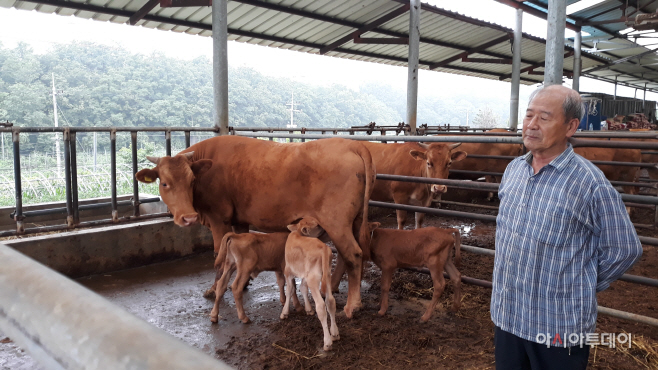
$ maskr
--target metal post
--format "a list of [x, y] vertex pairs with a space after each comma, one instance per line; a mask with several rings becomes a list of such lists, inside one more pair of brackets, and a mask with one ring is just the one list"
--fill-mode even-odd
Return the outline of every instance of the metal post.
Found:
[[132, 164], [133, 176], [132, 175], [133, 183], [133, 199], [132, 204], [134, 208], [133, 215], [138, 216], [140, 215], [139, 208], [140, 203], [139, 196], [139, 191], [138, 182], [135, 176], [138, 170], [137, 145], [137, 132], [132, 130], [131, 135]]
[[66, 195], [67, 213], [67, 223], [68, 227], [73, 227], [73, 199], [71, 191], [71, 164], [70, 141], [70, 129], [66, 127], [63, 133], [64, 143], [64, 158]]
[[213, 91], [214, 109], [213, 114], [215, 127], [219, 129], [219, 135], [224, 135], [228, 134], [228, 113], [229, 109], [228, 100], [228, 69], [227, 46], [228, 35], [227, 30], [227, 0], [216, 0], [212, 2], [212, 17], [213, 59]]
[[408, 69], [407, 100], [407, 122], [410, 127], [410, 135], [416, 135], [417, 105], [418, 92], [419, 54], [420, 30], [420, 18], [421, 4], [420, 0], [410, 0], [410, 8], [409, 12], [410, 16], [409, 27]]
[[646, 89], [647, 83], [645, 82], [643, 99], [643, 103], [642, 107], [643, 113], [644, 113], [646, 102]]
[[117, 191], [116, 166], [116, 130], [114, 127], [110, 132], [110, 149], [111, 171], [111, 193], [112, 215], [112, 219], [114, 222], [118, 221]]
[[166, 154], [167, 156], [171, 156], [171, 132], [169, 131], [165, 131], [166, 149]]
[[548, 5], [547, 30], [547, 34], [545, 56], [545, 65], [544, 84], [545, 86], [557, 84], [562, 85], [565, 38], [564, 39], [566, 18], [566, 0], [549, 0]]
[[184, 132], [185, 138], [185, 147], [188, 148], [191, 146], [190, 143], [190, 131], [186, 131]]
[[14, 169], [15, 191], [15, 200], [16, 206], [14, 219], [16, 222], [16, 233], [21, 235], [24, 231], [24, 227], [23, 220], [24, 218], [22, 210], [22, 194], [21, 179], [20, 156], [20, 129], [15, 126], [12, 130]]
[[511, 88], [510, 111], [510, 121], [509, 128], [516, 131], [518, 126], [519, 106], [520, 73], [521, 57], [522, 31], [522, 25], [523, 9], [516, 9], [516, 21], [514, 30], [513, 51], [512, 73]]
[[579, 80], [581, 72], [581, 53], [582, 31], [577, 31], [574, 40], [574, 48], [573, 71], [573, 84], [572, 89], [580, 92], [579, 84]]
[[98, 141], [96, 141], [96, 134], [98, 134], [98, 132], [94, 132], [94, 172], [96, 172], [96, 154], [98, 145]]
[[78, 190], [77, 171], [77, 157], [76, 136], [76, 132], [70, 132], [70, 157], [71, 165], [70, 163], [71, 173], [71, 192], [72, 200], [73, 220], [73, 224], [76, 225], [80, 223], [79, 216], [79, 210], [78, 206], [79, 196]]

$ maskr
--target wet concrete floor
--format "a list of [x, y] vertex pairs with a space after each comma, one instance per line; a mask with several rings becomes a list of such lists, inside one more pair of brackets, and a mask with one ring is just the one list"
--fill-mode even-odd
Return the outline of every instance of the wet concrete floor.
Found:
[[[202, 297], [203, 292], [211, 286], [214, 276], [212, 253], [205, 253], [173, 261], [145, 266], [133, 269], [81, 278], [77, 282], [103, 296], [140, 318], [193, 346], [213, 356], [218, 349], [223, 349], [232, 338], [257, 334], [265, 334], [265, 329], [258, 322], [277, 320], [282, 309], [274, 272], [264, 272], [251, 282], [243, 298], [245, 310], [253, 323], [246, 325], [238, 320], [232, 294], [230, 290], [225, 294], [220, 307], [220, 319], [218, 324], [210, 324], [209, 315], [214, 302]], [[0, 333], [0, 370], [19, 370], [40, 369], [39, 365], [22, 350]], [[342, 282], [341, 291], [346, 291], [346, 282]]]

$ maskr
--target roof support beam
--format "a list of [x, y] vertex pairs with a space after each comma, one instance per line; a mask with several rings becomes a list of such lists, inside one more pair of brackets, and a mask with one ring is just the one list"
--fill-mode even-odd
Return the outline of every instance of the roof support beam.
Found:
[[653, 48], [655, 49], [648, 50], [642, 53], [635, 55], [623, 58], [610, 62], [606, 64], [591, 68], [591, 69], [587, 70], [587, 74], [598, 70], [609, 68], [614, 65], [629, 61], [633, 59], [640, 58], [645, 55], [650, 54], [655, 52], [658, 48]]
[[153, 9], [157, 5], [159, 4], [159, 0], [150, 0], [129, 18], [129, 23], [130, 25], [134, 25]]
[[[496, 1], [514, 8], [523, 10], [525, 12], [545, 20], [548, 20], [548, 14], [542, 11], [524, 4], [515, 0], [494, 0]], [[565, 27], [571, 30], [576, 31], [580, 31], [580, 27], [576, 25], [572, 24], [568, 22], [565, 22]]]
[[[540, 62], [534, 63], [529, 66], [525, 67], [520, 70], [520, 73], [523, 73], [531, 71], [537, 68], [545, 67], [545, 61]], [[564, 54], [565, 59], [574, 55], [574, 51], [573, 50]], [[500, 80], [504, 80], [511, 77], [511, 74], [505, 74], [501, 76]]]
[[510, 39], [509, 33], [508, 35], [498, 38], [476, 47], [468, 50], [462, 53], [449, 58], [445, 59], [430, 66], [430, 70], [444, 66], [448, 64], [461, 58], [465, 58], [470, 54], [474, 54], [485, 50], [493, 46], [497, 45]]
[[462, 57], [462, 62], [478, 63], [495, 64], [512, 64], [512, 59], [484, 58], [474, 58]]
[[320, 54], [323, 55], [358, 37], [362, 34], [372, 30], [378, 27], [407, 12], [410, 8], [409, 3], [381, 17], [366, 25], [361, 27], [347, 36], [343, 37], [332, 43], [320, 49]]
[[402, 44], [407, 45], [409, 42], [409, 38], [402, 37], [400, 38], [361, 38], [360, 36], [356, 36], [352, 41], [356, 44]]

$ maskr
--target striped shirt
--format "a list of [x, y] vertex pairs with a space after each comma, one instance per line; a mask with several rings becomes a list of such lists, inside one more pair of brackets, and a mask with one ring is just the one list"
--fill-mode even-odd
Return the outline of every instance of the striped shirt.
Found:
[[605, 290], [641, 257], [642, 247], [619, 194], [596, 166], [573, 151], [570, 143], [565, 151], [535, 174], [532, 165], [532, 153], [513, 159], [506, 169], [499, 190], [500, 206], [497, 221], [492, 296], [490, 310], [493, 323], [503, 330], [526, 340], [538, 342], [537, 334], [585, 334], [594, 332], [597, 314], [596, 292]]

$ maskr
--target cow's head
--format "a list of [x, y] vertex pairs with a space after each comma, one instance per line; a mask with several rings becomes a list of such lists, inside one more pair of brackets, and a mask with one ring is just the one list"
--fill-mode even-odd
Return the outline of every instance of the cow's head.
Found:
[[[411, 150], [410, 155], [417, 160], [424, 160], [426, 168], [425, 176], [429, 178], [435, 178], [444, 179], [448, 178], [450, 166], [453, 162], [460, 161], [467, 157], [467, 153], [463, 151], [456, 151], [454, 150], [462, 144], [460, 143], [449, 144], [435, 143], [428, 144], [418, 143], [424, 150]], [[445, 193], [448, 188], [444, 185], [433, 184], [430, 189], [433, 194]]]
[[319, 224], [318, 220], [312, 217], [307, 216], [303, 218], [296, 223], [291, 224], [286, 227], [292, 232], [298, 231], [304, 236], [318, 238], [322, 236], [326, 232]]
[[198, 214], [194, 208], [193, 203], [193, 199], [194, 181], [200, 174], [208, 170], [212, 165], [212, 160], [204, 159], [192, 162], [193, 151], [172, 157], [147, 157], [148, 160], [156, 164], [156, 167], [151, 169], [143, 169], [135, 174], [136, 178], [139, 182], [151, 183], [159, 178], [159, 190], [161, 198], [168, 207], [173, 216], [174, 222], [180, 226], [189, 226], [198, 222]]

